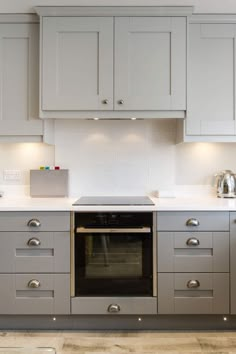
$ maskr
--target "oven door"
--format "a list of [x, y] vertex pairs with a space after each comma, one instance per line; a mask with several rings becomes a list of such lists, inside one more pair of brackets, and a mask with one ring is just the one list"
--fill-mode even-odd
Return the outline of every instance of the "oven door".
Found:
[[147, 227], [142, 228], [112, 229], [100, 228], [96, 229], [90, 228], [77, 228], [75, 235], [74, 255], [75, 259], [75, 282], [74, 286], [75, 292], [75, 296], [130, 296], [153, 296], [153, 290], [152, 234], [151, 229]]

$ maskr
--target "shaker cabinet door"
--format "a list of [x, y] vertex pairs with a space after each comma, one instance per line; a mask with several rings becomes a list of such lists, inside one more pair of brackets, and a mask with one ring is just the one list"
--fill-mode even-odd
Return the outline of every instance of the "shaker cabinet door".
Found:
[[42, 70], [42, 109], [50, 111], [65, 110], [69, 111], [78, 110], [101, 110], [113, 109], [113, 17], [43, 17], [42, 30], [42, 61], [43, 65]]
[[115, 20], [115, 81], [114, 106], [115, 110], [184, 110], [186, 106], [186, 19], [183, 17], [117, 17]]
[[39, 63], [39, 50], [38, 46], [39, 36], [39, 24], [13, 23], [1, 23], [0, 26], [0, 113], [0, 135], [13, 136], [17, 135], [32, 136], [43, 135], [43, 121], [39, 119], [38, 91], [39, 79], [38, 69]]
[[204, 135], [212, 136], [217, 135], [222, 136], [235, 135], [235, 47], [236, 25], [232, 24], [193, 23], [189, 25], [189, 53], [188, 88], [188, 108], [186, 124], [186, 135]]

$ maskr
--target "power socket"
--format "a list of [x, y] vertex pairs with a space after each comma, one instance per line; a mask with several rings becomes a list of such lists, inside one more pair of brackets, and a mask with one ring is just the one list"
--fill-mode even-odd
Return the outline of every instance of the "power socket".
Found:
[[19, 170], [4, 170], [3, 173], [3, 179], [6, 181], [20, 181], [21, 179], [21, 171]]

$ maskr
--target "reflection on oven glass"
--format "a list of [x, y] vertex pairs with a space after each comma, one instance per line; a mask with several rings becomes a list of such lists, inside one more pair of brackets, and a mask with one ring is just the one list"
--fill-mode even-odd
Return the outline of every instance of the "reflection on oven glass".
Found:
[[142, 277], [142, 241], [138, 235], [120, 235], [117, 237], [99, 234], [95, 236], [89, 235], [86, 239], [86, 258], [85, 273], [87, 278], [97, 278], [104, 277], [108, 278], [113, 277]]

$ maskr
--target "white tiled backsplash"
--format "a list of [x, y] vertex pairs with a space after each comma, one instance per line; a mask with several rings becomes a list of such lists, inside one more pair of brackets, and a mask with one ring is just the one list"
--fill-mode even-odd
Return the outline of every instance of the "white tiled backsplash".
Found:
[[[70, 196], [107, 194], [114, 195], [132, 195], [150, 193], [154, 193], [158, 190], [170, 191], [177, 195], [186, 194], [196, 195], [214, 193], [213, 186], [213, 174], [223, 169], [231, 169], [236, 172], [236, 144], [230, 144], [190, 143], [175, 145], [176, 121], [171, 119], [165, 120], [138, 120], [134, 121], [126, 120], [105, 121], [71, 120], [56, 120], [55, 141], [55, 147], [44, 144], [0, 144], [0, 190], [6, 190], [8, 194], [28, 194], [29, 170], [37, 168], [41, 165], [59, 165], [63, 168], [69, 168], [69, 190]], [[21, 173], [21, 181], [4, 181], [2, 172], [7, 169], [12, 170], [20, 169]]]

